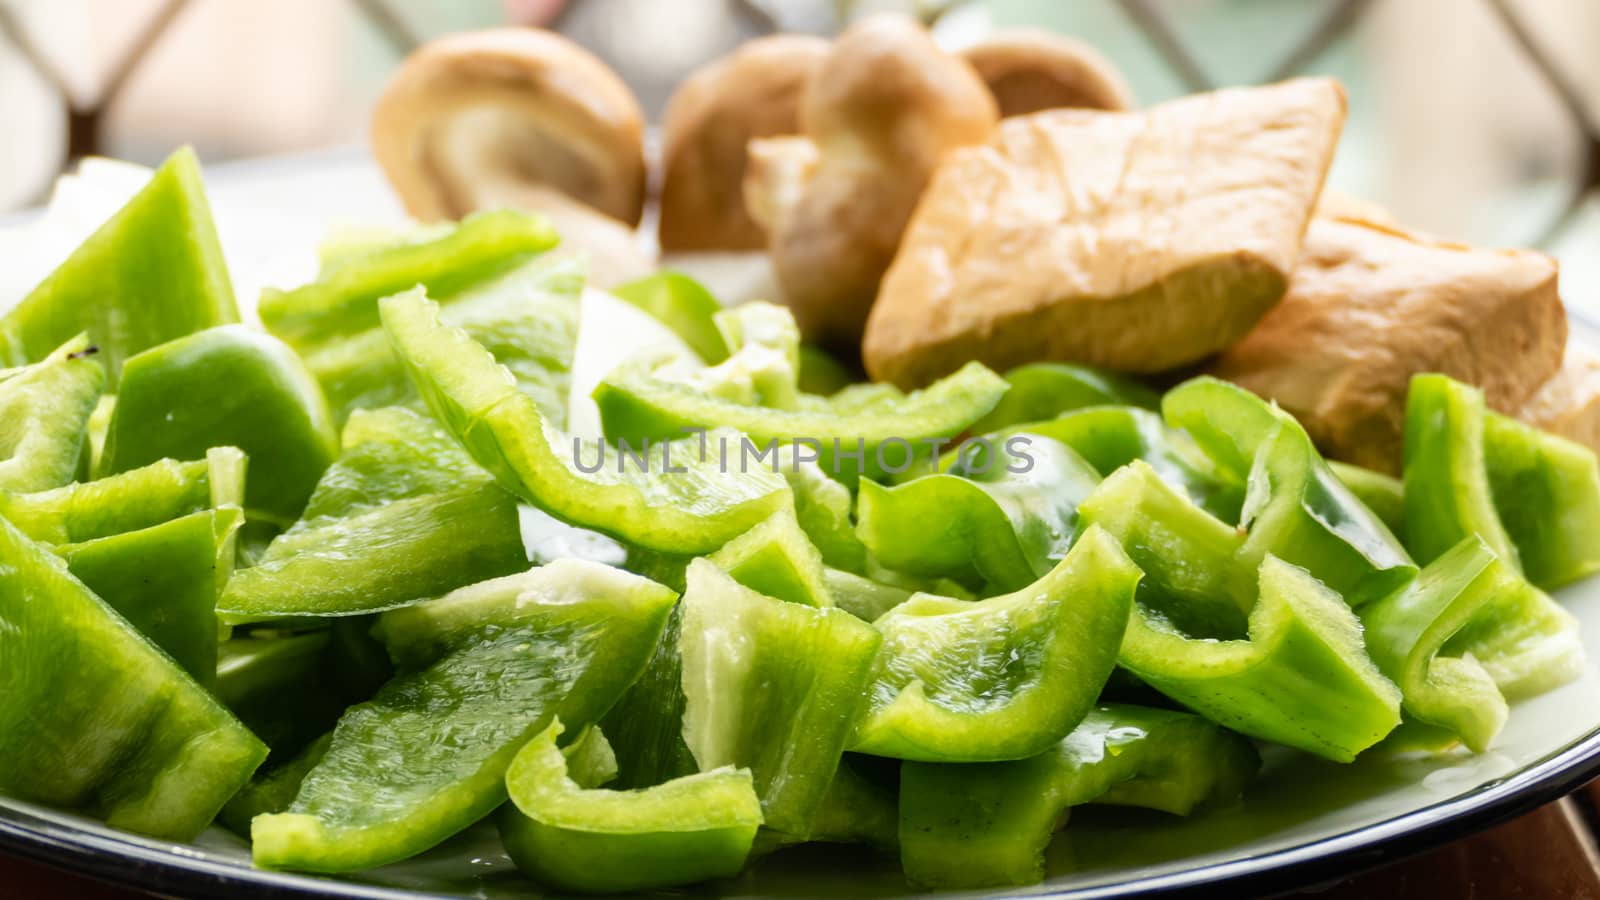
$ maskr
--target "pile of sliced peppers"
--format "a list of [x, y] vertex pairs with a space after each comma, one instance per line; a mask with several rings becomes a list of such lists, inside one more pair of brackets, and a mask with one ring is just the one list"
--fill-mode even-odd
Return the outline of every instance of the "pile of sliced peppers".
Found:
[[1575, 621], [1547, 592], [1600, 570], [1600, 468], [1588, 449], [1485, 410], [1481, 392], [1438, 375], [1418, 375], [1408, 394], [1402, 479], [1325, 460], [1293, 417], [1237, 387], [1202, 376], [1165, 391], [1083, 367], [1041, 362], [999, 376], [975, 363], [916, 394], [866, 383], [801, 339], [786, 309], [758, 302], [727, 309], [687, 276], [663, 272], [617, 291], [688, 347], [627, 361], [595, 388], [604, 440], [567, 433], [584, 272], [545, 254], [559, 238], [540, 217], [511, 212], [326, 245], [317, 281], [260, 298], [265, 332], [240, 323], [192, 153], [181, 152], [0, 324], [0, 508], [0, 793], [77, 810], [120, 828], [181, 842], [216, 822], [251, 841], [258, 866], [344, 874], [407, 859], [489, 819], [519, 870], [550, 890], [613, 893], [727, 879], [796, 843], [856, 843], [898, 860], [911, 884], [976, 889], [1041, 881], [1049, 842], [1077, 805], [1128, 804], [1179, 817], [1239, 801], [1267, 743], [1349, 763], [1407, 723], [1478, 753], [1491, 748], [1517, 700], [1569, 682], [1584, 664]]

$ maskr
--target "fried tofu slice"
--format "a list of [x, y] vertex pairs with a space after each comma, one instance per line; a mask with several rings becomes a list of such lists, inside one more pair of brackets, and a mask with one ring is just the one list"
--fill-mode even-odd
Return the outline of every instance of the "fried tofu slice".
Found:
[[1529, 424], [1580, 443], [1600, 454], [1600, 356], [1586, 349], [1576, 346], [1568, 346], [1560, 370], [1540, 387], [1527, 402], [1514, 412], [1516, 417]]
[[1298, 79], [1267, 87], [1230, 89], [1180, 99], [1139, 112], [1052, 110], [1004, 120], [989, 144], [953, 150], [945, 158], [918, 206], [873, 308], [863, 343], [864, 362], [873, 377], [909, 388], [927, 383], [974, 358], [998, 369], [1044, 360], [1080, 362], [1132, 373], [1160, 372], [1199, 361], [1240, 339], [1284, 295], [1346, 116], [1343, 89], [1330, 79]]
[[1482, 249], [1448, 242], [1372, 222], [1318, 217], [1310, 227], [1290, 292], [1256, 329], [1218, 358], [1211, 371], [1278, 403], [1297, 417], [1329, 456], [1393, 474], [1399, 472], [1406, 397], [1412, 375], [1436, 371], [1484, 389], [1489, 407], [1514, 413], [1561, 367], [1568, 326], [1558, 292], [1556, 261], [1534, 251]]

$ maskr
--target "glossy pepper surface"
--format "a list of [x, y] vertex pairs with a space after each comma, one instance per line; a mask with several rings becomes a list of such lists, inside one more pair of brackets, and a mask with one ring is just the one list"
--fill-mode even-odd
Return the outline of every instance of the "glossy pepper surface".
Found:
[[1126, 377], [1085, 366], [1048, 362], [1023, 365], [1006, 372], [1004, 378], [1010, 388], [991, 411], [971, 426], [974, 434], [985, 434], [1012, 426], [1049, 420], [1076, 409], [1099, 406], [1126, 406], [1155, 410], [1159, 405], [1159, 395], [1152, 389]]
[[0, 371], [0, 497], [9, 492], [35, 492], [63, 486], [75, 480], [84, 462], [87, 426], [105, 381], [105, 370], [85, 337], [79, 335], [50, 352], [40, 363]]

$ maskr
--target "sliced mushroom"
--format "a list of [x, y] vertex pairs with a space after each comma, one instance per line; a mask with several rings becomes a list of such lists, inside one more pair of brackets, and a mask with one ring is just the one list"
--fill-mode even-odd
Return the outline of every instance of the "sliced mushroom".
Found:
[[783, 294], [807, 338], [854, 354], [880, 281], [899, 244], [902, 231], [932, 173], [946, 151], [986, 140], [998, 118], [993, 98], [968, 63], [939, 49], [923, 27], [904, 17], [880, 14], [860, 21], [839, 37], [805, 93], [801, 113], [803, 136], [813, 144], [757, 141], [746, 180], [746, 202], [758, 221], [768, 222], [770, 250]]
[[1088, 43], [1040, 29], [1004, 29], [964, 51], [962, 55], [981, 76], [996, 99], [1001, 117], [1011, 117], [1056, 108], [1070, 107], [1125, 111], [1134, 105], [1132, 90], [1118, 69], [1106, 57]]
[[649, 269], [649, 259], [638, 246], [633, 231], [643, 212], [646, 172], [643, 150], [643, 115], [630, 90], [602, 61], [562, 36], [534, 29], [504, 28], [448, 36], [428, 43], [411, 55], [389, 82], [374, 111], [371, 127], [373, 153], [409, 212], [420, 220], [454, 219], [484, 208], [513, 207], [546, 213], [563, 234], [563, 250], [587, 252], [596, 280], [613, 283]]
[[[1479, 249], [1372, 223], [1319, 218], [1311, 224], [1290, 292], [1251, 333], [1218, 358], [1212, 371], [1274, 401], [1296, 416], [1329, 455], [1385, 472], [1399, 471], [1407, 390], [1413, 374], [1434, 371], [1482, 388], [1491, 408], [1515, 412], [1561, 367], [1568, 326], [1557, 288], [1557, 266], [1550, 258], [1532, 251]], [[1565, 405], [1553, 395], [1547, 402], [1552, 409]]]
[[763, 250], [767, 235], [746, 210], [742, 186], [746, 169], [747, 147], [752, 138], [796, 134], [800, 128], [800, 104], [806, 85], [828, 55], [828, 41], [811, 35], [780, 35], [755, 39], [691, 75], [674, 93], [664, 113], [659, 238], [662, 252]]
[[1233, 89], [1186, 98], [1138, 112], [1055, 110], [1004, 120], [989, 145], [951, 152], [923, 195], [871, 314], [863, 346], [864, 362], [872, 376], [908, 387], [924, 384], [975, 358], [997, 369], [1046, 360], [1078, 362], [1134, 373], [1162, 372], [1199, 361], [1238, 340], [1283, 296], [1345, 118], [1343, 91], [1330, 79], [1306, 79], [1260, 88]]
[[1516, 416], [1527, 423], [1581, 443], [1600, 454], [1600, 356], [1584, 348], [1568, 345], [1561, 367], [1554, 377], [1545, 382], [1521, 408], [1515, 411]]

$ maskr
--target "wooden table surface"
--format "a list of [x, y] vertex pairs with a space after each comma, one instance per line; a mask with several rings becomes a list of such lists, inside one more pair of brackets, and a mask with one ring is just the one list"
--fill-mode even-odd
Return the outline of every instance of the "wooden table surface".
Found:
[[[1599, 779], [1569, 797], [1486, 832], [1318, 890], [1292, 896], [1306, 900], [1570, 900], [1600, 900], [1600, 852], [1596, 852], [1600, 821], [1600, 783]], [[150, 900], [149, 896], [0, 855], [0, 900]]]

